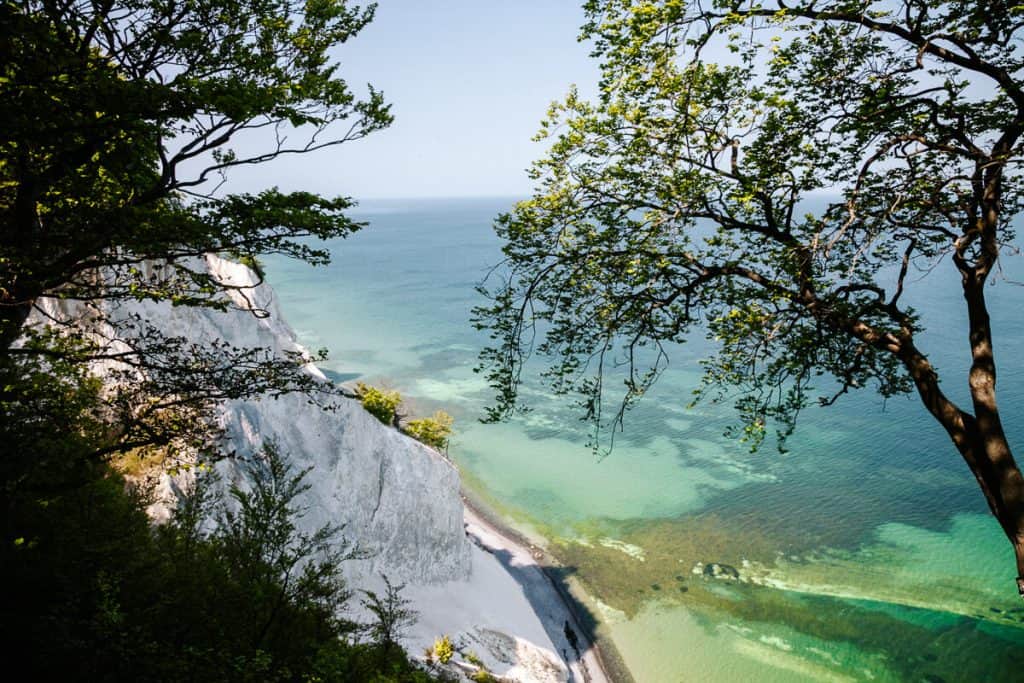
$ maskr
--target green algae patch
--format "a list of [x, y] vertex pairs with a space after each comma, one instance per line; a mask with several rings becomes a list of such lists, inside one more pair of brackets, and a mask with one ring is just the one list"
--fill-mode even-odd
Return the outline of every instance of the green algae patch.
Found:
[[[575, 526], [572, 538], [556, 537], [548, 547], [563, 565], [574, 568], [586, 587], [598, 600], [630, 617], [635, 616], [646, 602], [652, 599], [673, 602], [716, 602], [716, 598], [702, 595], [709, 592], [703, 584], [703, 567], [711, 563], [729, 567], [741, 567], [753, 560], [764, 563], [776, 557], [774, 540], [759, 536], [736, 543], [741, 531], [717, 516], [705, 515], [679, 520], [641, 520], [626, 522], [601, 520]], [[742, 556], [736, 552], [739, 547], [746, 548]]]
[[[771, 583], [781, 567], [801, 580], [833, 572], [835, 580], [850, 582], [850, 591], [897, 595], [897, 588], [911, 589], [932, 580], [924, 576], [914, 582], [902, 575], [917, 556], [894, 549], [891, 530], [883, 528], [875, 545], [868, 545], [862, 553], [824, 549], [801, 556], [778, 554], [778, 539], [748, 532], [713, 514], [680, 520], [598, 521], [576, 526], [573, 538], [558, 538], [549, 545], [549, 551], [575, 574], [597, 603], [615, 638], [632, 630], [625, 624], [650, 617], [651, 610], [669, 614], [685, 611], [691, 623], [705, 624], [704, 635], [709, 638], [728, 638], [734, 654], [780, 668], [782, 680], [820, 677], [822, 671], [831, 671], [831, 678], [890, 680], [1011, 680], [1024, 665], [1024, 625], [1008, 603], [1001, 601], [973, 616], [888, 601], [814, 592], [814, 584], [801, 584], [797, 590]], [[938, 543], [927, 534], [909, 535], [916, 542], [905, 544], [912, 551]], [[897, 577], [884, 586], [859, 585], [887, 575]], [[723, 624], [731, 624], [740, 631], [723, 636]], [[926, 597], [907, 593], [901, 599], [911, 603]], [[644, 666], [627, 657], [627, 664], [639, 666], [639, 678]], [[874, 556], [878, 563], [866, 563], [867, 556]], [[989, 596], [968, 591], [976, 599]], [[963, 529], [979, 531], [966, 522]]]

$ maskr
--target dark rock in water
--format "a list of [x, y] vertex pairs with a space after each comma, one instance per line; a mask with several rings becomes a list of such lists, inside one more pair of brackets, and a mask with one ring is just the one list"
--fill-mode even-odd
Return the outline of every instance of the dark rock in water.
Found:
[[685, 577], [682, 575], [676, 575], [675, 578], [678, 581], [685, 581]]
[[718, 579], [737, 580], [740, 578], [739, 571], [734, 567], [730, 565], [717, 563], [709, 563], [703, 567], [703, 573], [705, 577]]
[[684, 593], [688, 592], [688, 588], [685, 586], [679, 586], [679, 591], [683, 593]]
[[652, 590], [659, 591], [661, 590], [661, 586], [659, 584], [655, 583], [656, 584], [651, 584], [651, 586]]

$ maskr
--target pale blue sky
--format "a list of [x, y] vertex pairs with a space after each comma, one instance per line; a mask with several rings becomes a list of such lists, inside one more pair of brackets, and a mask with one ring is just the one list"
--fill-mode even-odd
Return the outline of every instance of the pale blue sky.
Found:
[[392, 127], [355, 143], [234, 172], [229, 187], [233, 190], [254, 190], [269, 186], [367, 198], [400, 197], [526, 196], [532, 186], [524, 171], [543, 151], [543, 146], [530, 140], [551, 101], [562, 97], [574, 82], [584, 93], [593, 92], [598, 76], [596, 63], [587, 56], [589, 48], [576, 40], [583, 17], [580, 0], [380, 0], [376, 20], [338, 52], [346, 80], [357, 86], [370, 82], [385, 92], [396, 118]]

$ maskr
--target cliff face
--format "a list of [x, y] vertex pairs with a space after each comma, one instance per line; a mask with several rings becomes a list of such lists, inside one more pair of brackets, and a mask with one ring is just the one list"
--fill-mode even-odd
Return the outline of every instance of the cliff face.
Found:
[[[298, 524], [310, 531], [326, 524], [344, 524], [342, 535], [371, 557], [347, 563], [346, 572], [353, 581], [383, 573], [398, 582], [430, 583], [465, 580], [470, 572], [470, 546], [465, 534], [457, 470], [438, 453], [376, 420], [353, 399], [331, 398], [331, 411], [309, 405], [308, 398], [299, 394], [251, 401], [230, 401], [219, 406], [219, 418], [227, 436], [224, 450], [238, 454], [218, 466], [225, 478], [245, 487], [247, 468], [240, 462], [272, 441], [297, 470], [312, 468], [305, 481], [310, 485], [300, 503], [309, 508]], [[106, 317], [115, 322], [138, 314], [168, 335], [182, 335], [198, 343], [221, 339], [237, 347], [265, 347], [279, 352], [304, 350], [281, 315], [274, 292], [244, 266], [209, 255], [200, 265], [221, 282], [237, 288], [229, 294], [238, 310], [220, 311], [148, 302], [102, 304]], [[79, 321], [87, 330], [93, 324], [87, 308], [79, 303], [51, 299], [38, 303], [47, 315], [58, 319]], [[324, 380], [322, 373], [311, 364], [303, 370]], [[176, 482], [165, 477], [163, 490], [172, 491]]]
[[[392, 582], [409, 584], [404, 592], [421, 617], [401, 641], [413, 655], [431, 646], [440, 634], [450, 634], [460, 648], [476, 651], [492, 672], [506, 680], [536, 683], [563, 683], [570, 675], [552, 639], [561, 637], [562, 612], [542, 623], [523, 587], [501, 562], [514, 566], [528, 560], [479, 541], [473, 546], [467, 536], [457, 470], [438, 453], [375, 419], [352, 398], [327, 398], [331, 411], [311, 404], [307, 395], [292, 394], [275, 398], [221, 403], [216, 412], [225, 435], [224, 451], [235, 455], [216, 465], [224, 480], [247, 488], [252, 456], [270, 441], [297, 471], [309, 469], [305, 481], [309, 486], [298, 503], [307, 510], [298, 523], [305, 532], [327, 525], [344, 525], [342, 535], [370, 557], [343, 563], [346, 577], [353, 588], [381, 588], [380, 575], [385, 573]], [[306, 353], [281, 315], [275, 293], [244, 266], [212, 255], [191, 264], [228, 286], [234, 309], [222, 311], [148, 302], [100, 302], [89, 305], [57, 299], [42, 300], [28, 324], [43, 324], [49, 319], [71, 322], [109, 344], [112, 352], [123, 346], [104, 319], [116, 324], [140, 317], [164, 333], [203, 345], [219, 341], [237, 347]], [[154, 518], [166, 517], [188, 473], [176, 478], [164, 475], [157, 492], [163, 499], [149, 509]], [[466, 681], [476, 667], [453, 659], [450, 672]], [[156, 264], [146, 264], [144, 275], [159, 280], [162, 272]], [[323, 374], [310, 362], [303, 371], [326, 383]], [[560, 605], [556, 598], [551, 604], [539, 602], [546, 614]], [[98, 362], [94, 371], [101, 376], [112, 368]]]

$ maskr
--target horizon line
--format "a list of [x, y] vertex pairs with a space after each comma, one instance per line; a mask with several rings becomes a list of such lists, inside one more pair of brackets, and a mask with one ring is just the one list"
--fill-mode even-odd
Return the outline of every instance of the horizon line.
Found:
[[369, 196], [358, 196], [352, 195], [351, 197], [355, 202], [372, 201], [397, 201], [420, 200], [448, 200], [459, 199], [463, 200], [476, 199], [500, 199], [504, 200], [508, 199], [519, 200], [524, 199], [530, 195], [516, 194], [474, 194], [460, 195], [454, 194], [452, 195], [397, 195], [385, 196], [381, 195]]

